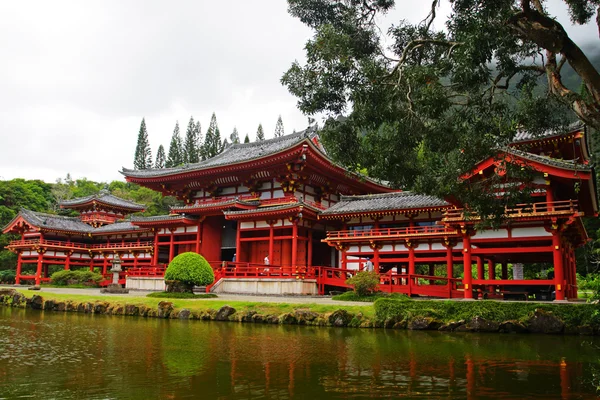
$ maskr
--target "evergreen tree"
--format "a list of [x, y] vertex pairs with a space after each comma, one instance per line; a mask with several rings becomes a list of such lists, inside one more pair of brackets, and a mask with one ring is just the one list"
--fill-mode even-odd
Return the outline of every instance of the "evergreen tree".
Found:
[[274, 137], [280, 137], [284, 136], [284, 128], [282, 120], [281, 115], [279, 115], [276, 125], [275, 130]]
[[196, 140], [196, 151], [198, 156], [198, 160], [199, 162], [202, 158], [202, 152], [203, 140], [202, 136], [201, 129], [200, 121], [196, 121], [196, 123], [194, 127], [194, 132]]
[[262, 125], [263, 124], [259, 124], [256, 136], [256, 141], [264, 141], [265, 139], [264, 131]]
[[134, 168], [139, 170], [142, 169], [152, 168], [152, 156], [145, 122], [145, 118], [143, 118], [141, 123], [139, 132], [137, 142], [134, 159]]
[[228, 141], [228, 139], [226, 138], [223, 140], [222, 147], [221, 151], [223, 151], [228, 147], [231, 145]]
[[177, 122], [173, 132], [169, 150], [168, 157], [165, 163], [166, 167], [174, 167], [179, 165], [183, 163], [183, 159], [182, 155], [183, 151], [182, 147], [182, 143], [179, 131], [179, 126], [178, 122]]
[[211, 158], [215, 156], [220, 153], [223, 149], [223, 145], [221, 141], [220, 132], [218, 127], [215, 113], [213, 113], [211, 119], [208, 129], [206, 133], [205, 141], [203, 147], [203, 159]]
[[183, 159], [184, 163], [196, 163], [200, 161], [199, 155], [198, 144], [198, 140], [196, 128], [193, 117], [190, 117], [186, 132], [186, 135], [183, 148]]
[[154, 168], [165, 168], [166, 161], [166, 157], [165, 153], [164, 146], [161, 144], [158, 149], [155, 163]]
[[247, 133], [244, 140], [244, 143], [250, 143], [250, 141], [249, 134]]
[[230, 134], [230, 139], [232, 144], [236, 144], [240, 143], [240, 140], [237, 128], [235, 126], [234, 129], [231, 135]]

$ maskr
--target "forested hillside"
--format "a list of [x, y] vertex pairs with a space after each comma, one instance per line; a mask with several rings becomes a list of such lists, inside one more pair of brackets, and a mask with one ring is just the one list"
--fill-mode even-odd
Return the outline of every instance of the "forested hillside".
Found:
[[[173, 197], [164, 197], [159, 193], [134, 184], [117, 181], [109, 183], [90, 181], [84, 178], [72, 180], [69, 175], [64, 179], [60, 179], [55, 183], [50, 184], [39, 180], [33, 180], [15, 179], [7, 181], [0, 181], [0, 227], [5, 227], [18, 213], [20, 208], [25, 208], [36, 211], [64, 215], [72, 215], [72, 211], [59, 209], [59, 202], [63, 200], [91, 195], [97, 193], [102, 189], [107, 188], [113, 195], [145, 205], [147, 209], [142, 215], [149, 215], [169, 214], [169, 207], [177, 202]], [[16, 238], [12, 235], [6, 235], [0, 234], [0, 270], [15, 268], [16, 262], [16, 255], [3, 248], [9, 241]]]

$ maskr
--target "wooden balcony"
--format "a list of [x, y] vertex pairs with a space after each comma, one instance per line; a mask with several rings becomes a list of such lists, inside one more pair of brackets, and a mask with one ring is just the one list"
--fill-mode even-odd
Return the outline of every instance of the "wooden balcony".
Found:
[[398, 228], [385, 228], [365, 230], [356, 230], [334, 231], [328, 232], [325, 241], [330, 241], [335, 242], [339, 241], [346, 242], [355, 242], [375, 240], [379, 241], [421, 237], [441, 237], [458, 235], [458, 230], [444, 226], [436, 225], [431, 226], [421, 226]]
[[14, 249], [25, 249], [34, 248], [40, 246], [47, 248], [70, 250], [80, 250], [96, 252], [111, 251], [119, 250], [122, 251], [145, 250], [150, 251], [153, 247], [153, 242], [148, 241], [144, 242], [107, 243], [93, 244], [87, 244], [74, 242], [58, 241], [43, 239], [31, 239], [29, 240], [15, 240], [10, 242], [7, 248]]
[[[504, 216], [511, 219], [539, 217], [552, 216], [566, 216], [578, 213], [578, 204], [577, 200], [567, 200], [563, 201], [547, 202], [519, 204], [512, 208], [506, 208]], [[450, 209], [444, 214], [443, 222], [477, 221], [481, 219], [479, 215], [464, 209]]]

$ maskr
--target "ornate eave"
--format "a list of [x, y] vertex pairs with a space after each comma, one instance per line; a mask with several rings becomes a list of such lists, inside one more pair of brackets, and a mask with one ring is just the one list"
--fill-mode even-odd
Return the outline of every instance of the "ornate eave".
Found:
[[169, 214], [171, 215], [164, 215], [149, 217], [134, 217], [131, 219], [131, 223], [137, 226], [150, 228], [159, 227], [179, 226], [184, 225], [189, 225], [187, 226], [196, 225], [199, 223], [199, 219], [197, 217], [185, 215]]

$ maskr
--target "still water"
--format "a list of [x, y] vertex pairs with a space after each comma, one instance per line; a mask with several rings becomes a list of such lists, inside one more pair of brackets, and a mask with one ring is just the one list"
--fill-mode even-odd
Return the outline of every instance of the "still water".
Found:
[[321, 328], [151, 319], [44, 312], [0, 307], [0, 399], [26, 398], [37, 399], [297, 399], [378, 398], [431, 399], [594, 399], [600, 375], [600, 340], [593, 338], [530, 335], [466, 334]]

